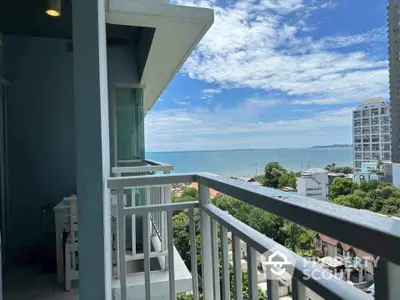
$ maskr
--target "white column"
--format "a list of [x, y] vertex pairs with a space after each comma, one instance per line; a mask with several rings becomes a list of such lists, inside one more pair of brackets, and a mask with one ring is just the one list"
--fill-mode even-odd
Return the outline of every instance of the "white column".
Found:
[[74, 97], [75, 107], [77, 182], [78, 210], [79, 245], [79, 285], [80, 299], [111, 300], [111, 240], [110, 217], [110, 204], [109, 191], [106, 186], [106, 181], [110, 174], [108, 99], [105, 12], [104, 0], [72, 0], [73, 22]]
[[203, 284], [202, 286], [204, 299], [209, 300], [213, 299], [214, 295], [213, 284], [213, 277], [212, 250], [211, 229], [210, 216], [201, 210], [201, 206], [205, 205], [210, 203], [210, 192], [208, 187], [203, 185], [199, 185], [199, 200], [200, 204], [201, 234], [201, 256], [202, 274]]

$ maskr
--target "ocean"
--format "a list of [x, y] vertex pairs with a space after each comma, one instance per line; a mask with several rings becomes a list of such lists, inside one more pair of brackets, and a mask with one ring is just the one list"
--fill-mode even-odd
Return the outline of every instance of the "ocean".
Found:
[[173, 173], [196, 172], [209, 172], [224, 176], [245, 177], [250, 177], [256, 175], [256, 169], [258, 169], [258, 174], [262, 174], [267, 163], [273, 161], [277, 161], [284, 167], [293, 171], [299, 171], [314, 167], [324, 167], [328, 164], [335, 163], [339, 166], [352, 166], [352, 147], [344, 147], [342, 148], [313, 148], [291, 149], [265, 149], [243, 150], [222, 150], [171, 152], [147, 152], [146, 157], [152, 160], [172, 164], [175, 168]]

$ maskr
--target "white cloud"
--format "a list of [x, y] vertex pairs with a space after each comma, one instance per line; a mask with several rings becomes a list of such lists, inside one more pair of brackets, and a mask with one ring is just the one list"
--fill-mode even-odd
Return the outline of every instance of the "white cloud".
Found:
[[[351, 123], [351, 107], [330, 111], [317, 112], [306, 118], [292, 119], [273, 121], [261, 121], [257, 118], [261, 110], [260, 106], [265, 109], [267, 103], [272, 106], [282, 104], [281, 100], [260, 101], [256, 99], [248, 99], [237, 106], [229, 109], [219, 107], [212, 109], [178, 110], [150, 111], [145, 120], [146, 124], [146, 138], [148, 151], [156, 150], [158, 151], [179, 149], [184, 150], [234, 148], [247, 148], [256, 146], [260, 148], [283, 147], [287, 145], [298, 147], [309, 145], [318, 144], [325, 141], [320, 136], [325, 136], [327, 144], [331, 138], [330, 130], [349, 130]], [[347, 139], [342, 135], [336, 142], [342, 141]], [[276, 139], [278, 135], [281, 144], [277, 144]]]
[[175, 100], [175, 103], [179, 105], [189, 105], [190, 104], [189, 101], [179, 100]]
[[202, 91], [203, 95], [202, 95], [201, 99], [205, 100], [207, 103], [211, 103], [214, 96], [221, 93], [222, 91], [222, 89], [220, 88], [209, 88], [207, 89], [203, 89]]
[[386, 41], [387, 37], [387, 28], [382, 27], [380, 28], [376, 28], [366, 32], [358, 34], [346, 36], [333, 36], [327, 37], [319, 41], [319, 43], [322, 48], [329, 49], [348, 47], [350, 46], [369, 43], [372, 42], [382, 41]]
[[[328, 36], [317, 40], [310, 35], [304, 36], [313, 28], [303, 16], [313, 10], [331, 8], [335, 6], [332, 2], [293, 0], [280, 1], [266, 0], [261, 2], [239, 1], [227, 7], [220, 7], [216, 1], [188, 2], [193, 5], [212, 6], [215, 11], [215, 23], [182, 68], [181, 72], [185, 73], [191, 78], [224, 86], [224, 88], [236, 87], [260, 89], [267, 91], [279, 91], [289, 95], [304, 97], [304, 101], [313, 100], [317, 97], [321, 99], [342, 99], [347, 98], [353, 101], [372, 95], [388, 96], [388, 83], [387, 60], [375, 58], [362, 51], [352, 51], [345, 53], [336, 49], [385, 40], [385, 29], [379, 28], [357, 34]], [[348, 101], [338, 100], [343, 103]]]

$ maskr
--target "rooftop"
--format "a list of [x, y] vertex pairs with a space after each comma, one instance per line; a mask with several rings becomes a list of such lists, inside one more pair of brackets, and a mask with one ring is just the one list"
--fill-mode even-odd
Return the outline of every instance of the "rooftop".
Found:
[[308, 175], [315, 174], [328, 173], [328, 171], [324, 169], [320, 168], [312, 168], [302, 172], [302, 175]]
[[385, 106], [389, 106], [389, 104], [384, 98], [380, 97], [373, 97], [365, 100], [362, 104], [358, 106], [358, 109], [368, 108], [380, 107]]

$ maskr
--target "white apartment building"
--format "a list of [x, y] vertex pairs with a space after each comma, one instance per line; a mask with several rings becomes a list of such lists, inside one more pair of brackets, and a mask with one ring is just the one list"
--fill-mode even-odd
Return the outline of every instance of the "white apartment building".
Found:
[[302, 172], [301, 177], [297, 178], [297, 194], [303, 196], [313, 198], [319, 200], [328, 201], [328, 187], [329, 183], [328, 178], [328, 171], [320, 168], [313, 168]]
[[400, 78], [400, 63], [399, 59], [400, 43], [399, 29], [400, 27], [400, 0], [389, 0], [388, 13], [388, 25], [389, 57], [389, 75], [390, 91], [391, 113], [392, 148], [391, 159], [393, 163], [392, 165], [393, 171], [393, 185], [400, 187], [400, 132], [399, 128], [400, 122], [400, 86], [399, 82]]
[[383, 98], [370, 98], [353, 111], [353, 162], [354, 172], [361, 172], [361, 164], [367, 162], [377, 162], [378, 160], [387, 161], [391, 161], [391, 109], [390, 104], [386, 102]]

